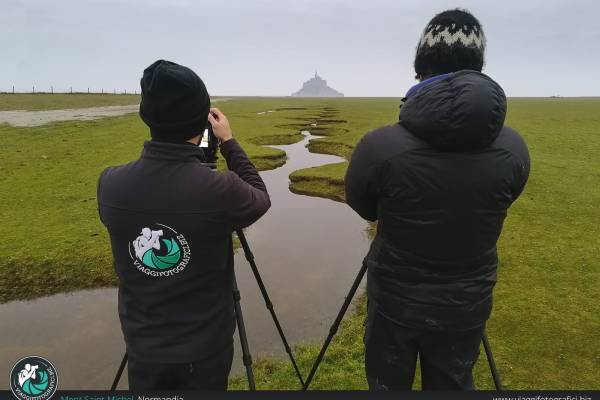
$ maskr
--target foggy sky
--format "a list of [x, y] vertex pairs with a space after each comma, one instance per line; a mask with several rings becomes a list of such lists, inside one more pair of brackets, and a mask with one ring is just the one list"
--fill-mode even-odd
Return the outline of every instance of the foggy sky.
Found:
[[508, 96], [600, 96], [600, 1], [536, 0], [471, 1], [333, 0], [263, 0], [211, 1], [185, 0], [1, 0], [0, 35], [2, 55], [0, 66], [0, 90], [30, 90], [33, 84], [39, 90], [49, 91], [51, 85], [57, 90], [114, 90], [139, 91], [139, 82], [143, 69], [157, 59], [163, 58], [191, 67], [205, 82], [211, 95], [290, 95], [317, 70], [329, 85], [349, 96], [402, 96], [415, 83], [413, 65], [416, 44], [427, 22], [438, 12], [457, 7], [469, 9], [482, 23], [488, 44], [484, 71], [503, 86]]

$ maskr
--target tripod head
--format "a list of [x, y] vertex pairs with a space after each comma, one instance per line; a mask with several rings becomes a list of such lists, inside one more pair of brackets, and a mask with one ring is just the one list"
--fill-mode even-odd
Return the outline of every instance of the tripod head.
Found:
[[213, 170], [216, 170], [217, 166], [218, 154], [218, 141], [216, 137], [213, 132], [212, 125], [208, 122], [201, 139], [199, 146], [202, 151], [203, 155], [202, 160], [202, 164], [208, 167]]

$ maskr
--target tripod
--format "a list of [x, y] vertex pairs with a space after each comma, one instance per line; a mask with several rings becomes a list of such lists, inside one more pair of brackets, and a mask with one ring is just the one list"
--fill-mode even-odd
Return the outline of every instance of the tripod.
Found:
[[[304, 387], [304, 382], [288, 342], [277, 317], [273, 306], [258, 270], [255, 260], [244, 233], [241, 229], [237, 229], [236, 233], [244, 251], [245, 257], [249, 264], [264, 300], [266, 306], [270, 313], [277, 330], [292, 364], [301, 386]], [[217, 170], [217, 159], [218, 141], [215, 136], [213, 130], [212, 125], [208, 122], [205, 133], [207, 138], [208, 146], [203, 149], [204, 160], [203, 164], [213, 170]], [[243, 321], [238, 297], [237, 301], [236, 316], [238, 319], [238, 326], [240, 330], [240, 337], [242, 345], [242, 349], [244, 352], [244, 342], [246, 342], [246, 347], [244, 357], [244, 364], [246, 366], [250, 389], [254, 391], [254, 381], [251, 369], [251, 361], [248, 348], [245, 330], [243, 327]], [[240, 294], [235, 283], [235, 274], [234, 276], [234, 298]], [[244, 337], [242, 339], [242, 332]]]
[[272, 303], [267, 292], [255, 262], [254, 257], [246, 238], [242, 230], [235, 230], [242, 246], [246, 258], [249, 263], [260, 290], [266, 306], [270, 313], [280, 337], [283, 343], [285, 350], [289, 357], [296, 374], [299, 380], [301, 387], [304, 387], [304, 382], [291, 349], [277, 317]]
[[252, 368], [252, 361], [249, 349], [245, 327], [240, 302], [241, 298], [235, 275], [235, 271], [233, 271], [233, 287], [234, 307], [242, 351], [242, 358], [246, 371], [249, 386], [249, 390], [254, 391], [255, 390], [255, 381]]
[[[307, 390], [314, 377], [317, 370], [324, 357], [326, 351], [330, 343], [337, 332], [343, 318], [367, 270], [367, 266], [364, 261], [363, 264], [349, 291], [339, 312], [330, 329], [328, 334], [305, 382], [302, 389]], [[496, 390], [502, 390], [502, 386], [498, 372], [495, 364], [490, 345], [485, 331], [482, 336], [482, 341], [490, 369], [494, 382]]]

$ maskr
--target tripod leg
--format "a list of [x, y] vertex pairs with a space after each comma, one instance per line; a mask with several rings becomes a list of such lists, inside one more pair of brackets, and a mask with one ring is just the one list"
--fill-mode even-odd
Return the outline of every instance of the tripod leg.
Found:
[[265, 302], [266, 306], [270, 313], [284, 346], [286, 353], [288, 354], [296, 374], [302, 387], [304, 387], [304, 382], [291, 349], [274, 310], [274, 308], [258, 270], [253, 254], [242, 230], [237, 230], [236, 232], [244, 251], [246, 259], [249, 263], [260, 290]]
[[125, 353], [119, 367], [116, 375], [111, 386], [110, 391], [115, 391], [120, 379], [123, 372], [128, 359], [128, 357], [127, 353]]
[[233, 287], [234, 307], [238, 328], [243, 358], [243, 363], [245, 367], [249, 385], [249, 389], [252, 391], [256, 390], [254, 377], [252, 367], [252, 361], [251, 357], [242, 313], [240, 304], [241, 296], [236, 281], [235, 272], [233, 272]]
[[354, 281], [352, 286], [334, 322], [331, 327], [328, 335], [315, 361], [302, 389], [307, 390], [318, 368], [331, 341], [336, 333], [343, 318], [367, 269], [366, 263], [363, 264], [357, 276]]
[[496, 390], [500, 391], [503, 390], [499, 374], [496, 367], [491, 349], [487, 336], [485, 331], [482, 336], [482, 340], [484, 348], [490, 369], [494, 382]]

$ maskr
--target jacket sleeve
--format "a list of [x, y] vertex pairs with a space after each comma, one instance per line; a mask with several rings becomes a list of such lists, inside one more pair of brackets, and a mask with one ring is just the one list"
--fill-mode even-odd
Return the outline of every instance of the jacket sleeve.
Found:
[[353, 152], [345, 177], [345, 194], [347, 204], [362, 217], [370, 221], [377, 220], [378, 197], [377, 180], [377, 164], [373, 157], [372, 144], [373, 132], [364, 136], [357, 144]]
[[263, 216], [270, 207], [270, 199], [265, 185], [263, 181], [255, 167], [248, 158], [244, 151], [235, 139], [231, 139], [221, 145], [221, 152], [226, 161], [230, 171], [225, 174], [228, 180], [228, 187], [226, 199], [226, 211], [230, 223], [234, 230], [243, 228], [249, 226]]
[[102, 217], [101, 205], [102, 199], [102, 180], [104, 176], [107, 172], [108, 168], [104, 170], [103, 170], [98, 179], [97, 186], [97, 194], [96, 198], [97, 202], [99, 219], [103, 225], [106, 225]]
[[515, 145], [512, 151], [514, 159], [514, 179], [512, 187], [513, 198], [513, 202], [520, 196], [524, 189], [529, 177], [530, 171], [530, 155], [526, 144], [520, 135], [516, 135]]

